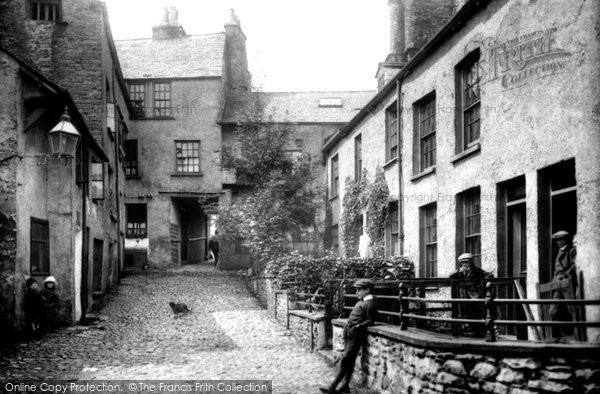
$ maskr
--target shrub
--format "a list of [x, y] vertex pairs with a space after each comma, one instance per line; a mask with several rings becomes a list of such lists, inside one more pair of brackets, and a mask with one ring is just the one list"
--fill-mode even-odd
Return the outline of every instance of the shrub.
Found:
[[333, 279], [352, 278], [369, 278], [375, 280], [390, 280], [414, 278], [414, 263], [404, 256], [393, 256], [385, 258], [375, 257], [362, 259], [357, 257], [344, 259], [334, 255], [316, 258], [293, 253], [288, 255], [278, 257], [270, 260], [265, 267], [265, 276], [279, 279], [283, 281], [294, 280], [299, 287], [307, 288], [313, 291], [322, 286], [323, 282]]

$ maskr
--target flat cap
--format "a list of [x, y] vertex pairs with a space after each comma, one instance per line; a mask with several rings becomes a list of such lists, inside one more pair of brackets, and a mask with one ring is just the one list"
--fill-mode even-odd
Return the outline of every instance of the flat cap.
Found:
[[374, 287], [374, 283], [371, 280], [367, 279], [360, 279], [354, 283], [353, 286], [353, 287], [358, 288], [367, 288], [371, 289]]
[[473, 255], [470, 253], [463, 253], [458, 257], [458, 261], [468, 260], [472, 260], [473, 259]]
[[558, 231], [552, 235], [552, 239], [566, 238], [570, 236], [570, 235], [567, 231], [561, 230], [559, 231]]

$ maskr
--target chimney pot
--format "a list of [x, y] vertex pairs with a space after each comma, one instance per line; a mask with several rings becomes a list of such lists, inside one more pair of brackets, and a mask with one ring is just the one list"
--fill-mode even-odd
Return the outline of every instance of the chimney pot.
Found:
[[178, 21], [178, 12], [176, 8], [172, 6], [170, 7], [163, 7], [163, 17], [161, 22], [157, 25], [152, 28], [153, 32], [153, 39], [157, 40], [161, 40], [181, 38], [186, 36], [185, 30], [180, 25]]
[[163, 25], [167, 25], [169, 22], [169, 11], [167, 7], [163, 7], [162, 9], [163, 13], [161, 23], [159, 24]]
[[172, 6], [170, 8], [169, 6], [168, 17], [168, 24], [172, 26], [176, 26], [179, 24], [178, 21], [178, 12], [176, 8], [177, 7]]

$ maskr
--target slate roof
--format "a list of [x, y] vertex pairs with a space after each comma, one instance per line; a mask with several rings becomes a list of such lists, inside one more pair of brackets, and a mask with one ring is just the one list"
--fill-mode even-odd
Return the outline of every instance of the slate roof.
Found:
[[[317, 123], [345, 123], [352, 119], [367, 102], [375, 95], [377, 91], [314, 91], [312, 92], [259, 92], [254, 94], [258, 96], [261, 104], [267, 115], [272, 117], [272, 121], [278, 122]], [[226, 105], [222, 122], [227, 123], [241, 122], [245, 120], [241, 102], [235, 102], [229, 101]], [[321, 99], [342, 99], [342, 107], [324, 107], [319, 105]]]
[[216, 77], [222, 76], [223, 68], [225, 41], [225, 33], [213, 33], [215, 34], [195, 35], [188, 36], [178, 39], [163, 40], [143, 39], [121, 40], [115, 41], [115, 44], [125, 79], [149, 78]]

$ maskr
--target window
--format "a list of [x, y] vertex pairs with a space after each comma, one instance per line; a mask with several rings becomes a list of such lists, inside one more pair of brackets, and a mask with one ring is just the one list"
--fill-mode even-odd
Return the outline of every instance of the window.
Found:
[[145, 99], [145, 84], [141, 83], [129, 83], [129, 94], [132, 105], [134, 109], [134, 116], [139, 117], [144, 117], [146, 112]]
[[480, 108], [481, 104], [480, 91], [480, 83], [481, 75], [479, 61], [479, 50], [476, 50], [465, 58], [456, 68], [456, 77], [457, 81], [456, 85], [457, 115], [456, 151], [458, 153], [468, 148], [479, 140], [480, 132]]
[[127, 217], [126, 232], [126, 238], [143, 238], [147, 237], [147, 208], [146, 204], [126, 204], [126, 213]]
[[396, 256], [400, 254], [400, 228], [398, 220], [398, 202], [391, 202], [389, 206], [386, 229], [385, 230], [386, 256]]
[[171, 116], [171, 85], [169, 82], [163, 83], [155, 82], [153, 87], [154, 91], [154, 117], [164, 117]]
[[83, 189], [84, 196], [89, 196], [88, 178], [89, 172], [89, 157], [88, 155], [87, 144], [82, 136], [82, 141], [78, 145], [76, 156], [77, 158], [76, 163], [76, 181], [77, 185]]
[[176, 155], [176, 173], [200, 173], [200, 141], [175, 141]]
[[115, 108], [115, 104], [108, 102], [106, 103], [107, 111], [107, 127], [109, 134], [113, 139], [117, 130], [116, 127]]
[[49, 259], [49, 225], [48, 221], [31, 217], [30, 234], [30, 254], [31, 274], [50, 274]]
[[480, 194], [479, 187], [465, 192], [458, 195], [457, 224], [457, 242], [457, 256], [463, 253], [468, 252], [474, 256], [474, 261], [477, 266], [481, 266], [481, 229], [480, 206]]
[[355, 137], [355, 181], [359, 181], [361, 180], [362, 172], [362, 138], [360, 134], [359, 135]]
[[420, 276], [423, 277], [437, 277], [437, 208], [436, 203], [420, 208]]
[[92, 159], [92, 164], [91, 171], [92, 169], [91, 178], [91, 185], [92, 199], [104, 199], [104, 167], [102, 162], [97, 162]]
[[389, 207], [388, 218], [389, 227], [388, 248], [388, 255], [393, 256], [398, 255], [400, 252], [399, 221], [398, 220], [398, 202], [392, 202]]
[[342, 98], [321, 98], [319, 101], [319, 107], [342, 107], [343, 103]]
[[415, 140], [418, 144], [416, 147], [414, 167], [415, 174], [420, 173], [434, 166], [436, 162], [436, 113], [436, 107], [435, 92], [424, 98], [414, 106]]
[[339, 253], [339, 226], [336, 224], [331, 227], [332, 245], [332, 250], [336, 252], [337, 253]]
[[386, 161], [389, 161], [398, 157], [398, 122], [397, 105], [395, 101], [392, 105], [387, 108], [385, 112], [386, 120], [386, 127], [385, 131], [386, 135]]
[[337, 154], [331, 159], [331, 196], [332, 198], [337, 196], [338, 195], [339, 185], [339, 158]]
[[30, 2], [31, 18], [35, 20], [46, 21], [61, 21], [61, 0], [32, 0]]
[[138, 149], [137, 140], [124, 140], [125, 150], [125, 156], [124, 165], [125, 173], [126, 177], [138, 177]]

